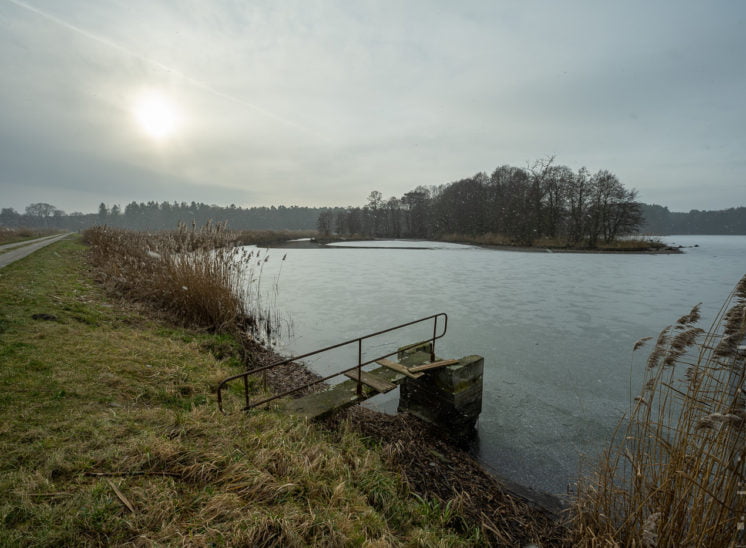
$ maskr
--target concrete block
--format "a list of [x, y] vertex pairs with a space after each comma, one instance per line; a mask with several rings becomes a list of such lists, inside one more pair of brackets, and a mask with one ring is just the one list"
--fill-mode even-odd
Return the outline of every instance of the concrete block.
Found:
[[[407, 379], [401, 384], [399, 410], [408, 412], [441, 428], [449, 437], [459, 442], [465, 442], [474, 435], [476, 423], [482, 407], [483, 377], [484, 359], [480, 356], [473, 355], [461, 358], [457, 364], [428, 371], [419, 379]], [[432, 356], [432, 346], [426, 342], [402, 348], [399, 353], [399, 361], [407, 366], [418, 365], [438, 357]]]

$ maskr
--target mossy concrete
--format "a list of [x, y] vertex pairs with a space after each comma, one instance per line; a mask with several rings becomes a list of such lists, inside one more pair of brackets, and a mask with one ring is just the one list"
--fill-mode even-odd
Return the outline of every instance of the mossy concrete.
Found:
[[[470, 355], [459, 359], [457, 364], [427, 371], [419, 379], [407, 379], [401, 384], [399, 410], [408, 412], [442, 429], [449, 437], [458, 442], [466, 442], [474, 436], [477, 421], [482, 408], [483, 374], [484, 359], [480, 356]], [[431, 343], [425, 342], [401, 348], [398, 357], [401, 363], [408, 366], [419, 365], [438, 358], [433, 355]]]

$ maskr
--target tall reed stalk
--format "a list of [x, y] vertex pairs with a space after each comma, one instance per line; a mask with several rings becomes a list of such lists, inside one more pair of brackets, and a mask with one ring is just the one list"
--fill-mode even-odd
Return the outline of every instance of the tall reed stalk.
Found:
[[227, 231], [225, 225], [209, 223], [203, 227], [179, 225], [178, 230], [152, 234], [99, 226], [87, 230], [84, 236], [91, 249], [91, 257], [105, 283], [113, 290], [131, 299], [152, 304], [168, 312], [185, 324], [206, 328], [213, 331], [238, 331], [259, 335], [261, 331], [271, 331], [271, 307], [263, 305], [259, 293], [261, 270], [269, 256], [259, 257], [260, 252], [235, 246], [236, 234]]
[[[746, 279], [745, 275], [728, 298], [709, 331], [705, 332], [695, 325], [699, 319], [699, 305], [661, 332], [647, 361], [643, 387], [632, 408], [629, 418], [620, 424], [616, 437], [604, 455], [595, 474], [580, 483], [573, 511], [573, 541], [575, 545], [596, 546], [609, 545], [642, 546], [730, 546], [744, 542], [743, 527], [746, 510], [746, 485], [744, 481], [744, 459], [746, 455], [746, 402], [744, 338], [746, 334]], [[635, 346], [635, 351], [646, 341], [641, 339]]]

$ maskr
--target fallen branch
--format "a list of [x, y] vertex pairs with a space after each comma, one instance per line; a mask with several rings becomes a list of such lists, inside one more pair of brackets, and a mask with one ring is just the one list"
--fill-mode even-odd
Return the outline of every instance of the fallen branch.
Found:
[[85, 472], [84, 475], [86, 476], [99, 477], [104, 477], [108, 476], [111, 477], [134, 476], [165, 476], [181, 478], [182, 474], [167, 472], [158, 472], [136, 471], [132, 471], [130, 472]]

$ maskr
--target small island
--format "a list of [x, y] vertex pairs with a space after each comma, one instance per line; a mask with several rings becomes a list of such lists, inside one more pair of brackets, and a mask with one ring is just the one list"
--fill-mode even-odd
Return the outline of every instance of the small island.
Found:
[[426, 239], [507, 249], [548, 251], [673, 253], [678, 251], [656, 239], [639, 235], [644, 219], [636, 190], [626, 188], [615, 175], [607, 170], [600, 170], [593, 174], [583, 167], [575, 171], [566, 166], [554, 165], [554, 157], [539, 160], [527, 168], [500, 166], [490, 175], [483, 172], [461, 180], [428, 188], [420, 186], [398, 198], [394, 197], [385, 200], [379, 191], [370, 192], [366, 206], [323, 211], [319, 216], [317, 226], [322, 244], [337, 239], [398, 238]]

